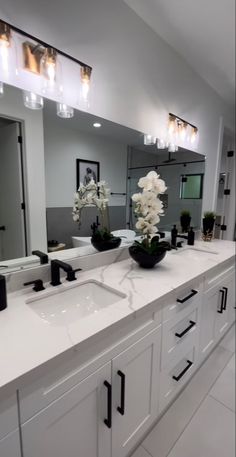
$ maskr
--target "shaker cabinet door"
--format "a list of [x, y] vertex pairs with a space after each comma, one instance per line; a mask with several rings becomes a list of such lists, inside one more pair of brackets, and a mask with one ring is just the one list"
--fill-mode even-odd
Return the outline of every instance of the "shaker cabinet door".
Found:
[[112, 438], [112, 457], [123, 457], [127, 456], [137, 442], [156, 418], [158, 413], [159, 381], [160, 357], [160, 348], [161, 330], [159, 328], [153, 331], [113, 359], [112, 364], [113, 394], [113, 415]]
[[101, 457], [110, 457], [111, 453], [111, 431], [103, 421], [107, 419], [108, 399], [108, 390], [104, 382], [110, 383], [111, 379], [111, 363], [109, 362], [94, 373], [86, 378], [27, 422], [22, 425], [22, 436], [24, 457]]

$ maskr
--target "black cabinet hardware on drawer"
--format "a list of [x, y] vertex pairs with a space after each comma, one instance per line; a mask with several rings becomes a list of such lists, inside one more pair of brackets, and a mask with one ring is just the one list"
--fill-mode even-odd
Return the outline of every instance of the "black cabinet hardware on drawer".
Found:
[[122, 415], [124, 415], [125, 411], [125, 374], [119, 370], [118, 370], [117, 374], [121, 377], [121, 393], [120, 402], [120, 406], [117, 407], [117, 411]]
[[182, 304], [183, 303], [190, 299], [191, 298], [199, 292], [197, 291], [193, 289], [192, 289], [190, 294], [184, 298], [182, 299], [177, 299], [177, 302]]
[[223, 289], [225, 293], [224, 298], [224, 303], [223, 310], [226, 310], [227, 305], [227, 301], [228, 289], [227, 287], [222, 287], [222, 289]]
[[112, 388], [111, 384], [107, 381], [104, 381], [104, 385], [107, 389], [107, 418], [105, 419], [104, 420], [105, 425], [110, 429], [112, 426]]
[[194, 363], [189, 360], [187, 360], [187, 365], [181, 373], [177, 376], [173, 375], [175, 376], [172, 376], [173, 379], [178, 382], [190, 368], [193, 364]]
[[189, 321], [190, 325], [187, 328], [180, 333], [177, 333], [176, 331], [175, 335], [176, 337], [181, 338], [193, 328], [196, 324], [197, 323], [191, 320]]
[[217, 312], [222, 314], [224, 309], [224, 290], [222, 289], [221, 288], [219, 292], [221, 293], [221, 303], [219, 311], [218, 309]]

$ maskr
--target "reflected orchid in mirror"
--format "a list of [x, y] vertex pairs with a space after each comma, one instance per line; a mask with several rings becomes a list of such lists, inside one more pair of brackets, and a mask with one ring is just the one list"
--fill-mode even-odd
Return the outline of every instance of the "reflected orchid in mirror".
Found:
[[81, 220], [81, 213], [83, 208], [91, 206], [96, 207], [99, 211], [103, 221], [103, 215], [108, 206], [110, 191], [105, 181], [101, 181], [96, 183], [92, 178], [87, 185], [80, 183], [80, 186], [78, 190], [74, 195], [74, 204], [72, 213], [74, 221], [80, 224]]

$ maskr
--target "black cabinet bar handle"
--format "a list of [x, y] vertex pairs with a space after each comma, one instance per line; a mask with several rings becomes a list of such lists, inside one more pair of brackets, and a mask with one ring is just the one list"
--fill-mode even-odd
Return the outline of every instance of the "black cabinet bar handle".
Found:
[[191, 320], [189, 321], [190, 325], [181, 333], [177, 333], [176, 331], [175, 335], [176, 337], [181, 338], [193, 328], [196, 324], [197, 323]]
[[227, 287], [222, 287], [222, 288], [225, 292], [224, 303], [223, 310], [226, 310], [227, 304], [228, 289]]
[[111, 384], [107, 381], [104, 381], [104, 385], [107, 389], [107, 418], [103, 420], [105, 424], [110, 430], [112, 426], [112, 388]]
[[122, 371], [118, 370], [117, 373], [121, 378], [121, 393], [120, 402], [120, 406], [117, 407], [117, 411], [122, 415], [126, 414], [125, 413], [125, 375]]
[[193, 289], [192, 289], [190, 294], [184, 298], [182, 299], [177, 299], [177, 302], [182, 303], [183, 303], [191, 298], [199, 292], [197, 291]]
[[173, 375], [175, 376], [172, 376], [173, 379], [178, 382], [184, 375], [189, 369], [193, 364], [194, 363], [189, 360], [187, 360], [187, 365], [181, 373], [177, 376]]
[[222, 295], [221, 296], [221, 305], [220, 310], [217, 310], [217, 312], [222, 314], [224, 309], [224, 295], [225, 293], [223, 289], [219, 289], [221, 290], [219, 291]]

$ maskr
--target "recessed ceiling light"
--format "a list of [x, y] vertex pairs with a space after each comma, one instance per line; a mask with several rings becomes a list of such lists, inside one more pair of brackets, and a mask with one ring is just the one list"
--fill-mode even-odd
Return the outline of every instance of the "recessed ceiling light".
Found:
[[101, 126], [101, 124], [97, 122], [96, 122], [92, 125], [96, 128], [100, 128]]

